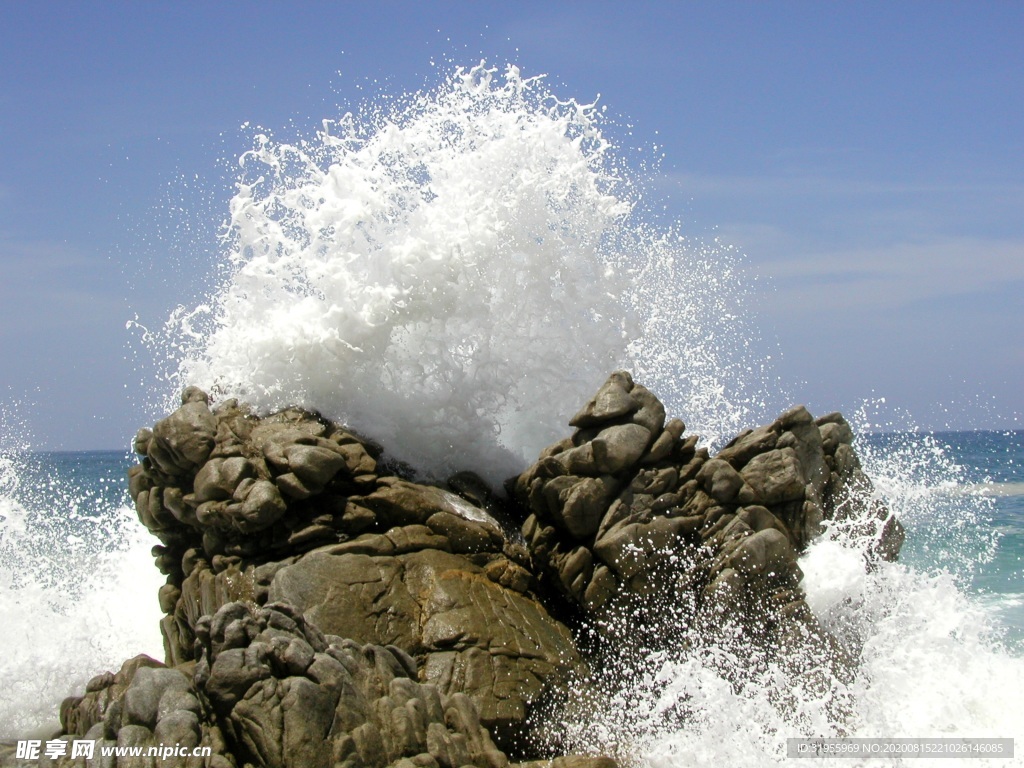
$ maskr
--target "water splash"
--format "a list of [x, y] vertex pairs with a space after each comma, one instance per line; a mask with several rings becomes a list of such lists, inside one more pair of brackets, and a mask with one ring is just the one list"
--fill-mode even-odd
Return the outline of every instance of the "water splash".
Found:
[[260, 132], [240, 161], [241, 173], [231, 206], [223, 278], [202, 305], [176, 313], [166, 330], [173, 346], [188, 348], [176, 382], [197, 384], [220, 397], [237, 396], [265, 411], [299, 403], [374, 436], [393, 455], [433, 478], [468, 467], [496, 482], [525, 468], [543, 446], [559, 438], [568, 415], [618, 366], [660, 380], [669, 406], [713, 439], [737, 427], [752, 399], [741, 393], [759, 363], [746, 345], [752, 335], [739, 319], [741, 292], [729, 249], [689, 243], [674, 230], [648, 227], [634, 214], [638, 190], [602, 132], [602, 114], [596, 105], [555, 98], [541, 78], [525, 78], [512, 66], [501, 76], [483, 64], [451, 75], [439, 88], [325, 122], [313, 138], [284, 143]]
[[[915, 428], [910, 414], [899, 413], [883, 399], [865, 401], [852, 418], [856, 431], [862, 435], [856, 446], [861, 459], [879, 494], [906, 527], [909, 535], [900, 560], [930, 573], [949, 575], [960, 589], [968, 588], [980, 568], [993, 559], [998, 547], [999, 531], [993, 524], [994, 497], [972, 477], [970, 469], [959, 461], [952, 448], [938, 435]], [[893, 423], [911, 426], [897, 431], [889, 429]], [[877, 434], [867, 436], [873, 429]]]
[[[612, 368], [624, 365], [712, 444], [768, 417], [784, 397], [749, 323], [737, 254], [720, 244], [692, 242], [675, 227], [645, 223], [640, 188], [618, 158], [597, 105], [560, 100], [539, 79], [481, 66], [457, 71], [434, 90], [378, 103], [324, 124], [312, 138], [282, 141], [260, 131], [243, 157], [224, 242], [221, 278], [199, 305], [181, 308], [152, 340], [178, 360], [173, 389], [195, 383], [221, 398], [237, 396], [265, 410], [296, 404], [317, 410], [381, 440], [389, 452], [433, 478], [468, 467], [495, 481], [521, 470], [544, 445], [564, 434], [563, 423]], [[659, 766], [686, 764], [784, 765], [785, 739], [794, 736], [1014, 736], [1020, 727], [1010, 718], [1023, 709], [1024, 663], [1006, 653], [988, 619], [962, 592], [974, 563], [985, 556], [984, 508], [968, 495], [951, 508], [943, 498], [964, 480], [938, 446], [909, 444], [859, 447], [879, 492], [919, 539], [939, 547], [942, 532], [966, 544], [947, 545], [929, 567], [901, 564], [864, 565], [871, 532], [835, 525], [802, 559], [808, 601], [820, 620], [860, 661], [855, 677], [841, 679], [824, 673], [803, 678], [726, 636], [713, 644], [677, 624], [678, 651], [643, 652], [596, 684], [586, 717], [565, 722], [561, 738], [580, 749], [617, 754], [627, 762]]]
[[[900, 563], [868, 562], [877, 532], [863, 525], [831, 524], [800, 559], [807, 605], [845, 654], [857, 661], [852, 674], [829, 666], [819, 646], [810, 645], [782, 658], [750, 645], [741, 633], [719, 632], [712, 641], [698, 629], [676, 620], [678, 606], [663, 605], [662, 648], [642, 650], [587, 683], [583, 712], [564, 721], [558, 736], [575, 750], [616, 755], [624, 765], [663, 766], [718, 764], [737, 766], [803, 765], [803, 760], [787, 758], [787, 739], [824, 737], [897, 738], [1004, 738], [1020, 736], [1019, 712], [1024, 708], [1024, 659], [1004, 642], [1005, 633], [989, 603], [968, 591], [977, 568], [993, 555], [997, 536], [990, 518], [992, 500], [937, 436], [913, 432], [859, 437], [857, 448], [877, 495], [907, 526], [908, 543]], [[861, 429], [879, 425], [878, 404], [868, 404], [854, 417]], [[835, 765], [901, 765], [899, 758], [860, 760], [833, 759]], [[625, 637], [635, 632], [629, 615], [616, 617]], [[1020, 752], [1009, 764], [1024, 765]]]
[[[81, 695], [87, 680], [106, 669], [117, 669], [124, 660], [143, 652], [162, 659], [162, 646], [158, 626], [160, 613], [154, 597], [161, 581], [152, 564], [152, 540], [127, 506], [109, 502], [110, 490], [99, 487], [104, 478], [91, 478], [82, 486], [56, 473], [52, 462], [23, 450], [0, 452], [0, 611], [6, 620], [0, 655], [0, 678], [5, 682], [0, 693], [0, 737], [22, 737], [44, 725], [54, 731], [60, 702], [66, 695]], [[106, 480], [126, 497], [122, 475]]]

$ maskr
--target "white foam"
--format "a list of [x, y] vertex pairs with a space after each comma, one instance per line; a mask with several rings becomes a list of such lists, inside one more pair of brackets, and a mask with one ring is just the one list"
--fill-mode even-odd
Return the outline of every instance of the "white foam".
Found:
[[149, 551], [154, 541], [127, 507], [82, 511], [76, 506], [91, 504], [90, 495], [67, 486], [59, 496], [47, 498], [41, 509], [28, 506], [18, 499], [22, 489], [18, 462], [9, 456], [0, 471], [0, 609], [5, 623], [0, 643], [0, 738], [20, 737], [57, 722], [59, 704], [65, 696], [83, 694], [86, 682], [96, 674], [118, 669], [123, 661], [142, 652], [163, 659], [156, 594], [162, 580], [155, 568]]
[[[619, 669], [587, 699], [584, 716], [566, 723], [566, 739], [573, 749], [617, 755], [624, 764], [662, 767], [694, 765], [764, 766], [803, 765], [807, 760], [787, 758], [787, 739], [820, 737], [887, 738], [1017, 738], [1023, 736], [1019, 714], [1024, 708], [1024, 660], [1010, 654], [996, 642], [994, 628], [982, 603], [966, 598], [952, 574], [928, 574], [894, 562], [865, 567], [865, 540], [843, 534], [820, 538], [800, 560], [808, 604], [822, 623], [858, 661], [853, 679], [832, 675], [821, 656], [810, 652], [801, 658], [776, 659], [727, 634], [711, 645], [695, 631], [680, 629], [678, 642], [667, 651], [649, 654], [632, 667]], [[825, 764], [844, 765], [903, 765], [896, 759], [851, 760], [843, 758]], [[914, 765], [950, 765], [950, 760], [915, 760]], [[1013, 759], [999, 764], [1024, 765], [1024, 754]]]
[[671, 406], [711, 438], [727, 433], [740, 407], [742, 383], [750, 374], [747, 330], [737, 319], [740, 293], [729, 250], [712, 246], [691, 247], [673, 230], [652, 230], [631, 217], [636, 194], [603, 136], [596, 107], [554, 98], [540, 78], [525, 78], [512, 66], [501, 79], [483, 65], [456, 73], [434, 92], [414, 95], [386, 113], [373, 106], [324, 124], [312, 139], [284, 143], [261, 133], [240, 161], [243, 169], [231, 211], [226, 277], [201, 307], [178, 311], [168, 327], [173, 343], [192, 349], [182, 362], [178, 384], [195, 383], [219, 397], [236, 396], [264, 410], [298, 404], [346, 422], [380, 440], [390, 453], [431, 477], [471, 468], [495, 483], [522, 470], [544, 446], [564, 435], [566, 421], [614, 368], [628, 365], [644, 380], [660, 378]]
[[[994, 627], [983, 609], [959, 590], [953, 577], [947, 574], [927, 575], [903, 565], [885, 563], [860, 578], [853, 589], [837, 589], [847, 603], [844, 608], [820, 615], [827, 626], [838, 624], [853, 628], [862, 640], [859, 675], [851, 689], [855, 709], [851, 735], [903, 737], [974, 737], [1019, 738], [1022, 734], [1019, 712], [1024, 711], [1024, 660], [1011, 656], [994, 641]], [[826, 543], [811, 550], [802, 562], [807, 576], [805, 584], [811, 603], [820, 602], [821, 592], [837, 588], [831, 567], [836, 543]], [[1018, 755], [1016, 764], [1024, 763], [1024, 756]]]
[[[260, 133], [246, 155], [232, 206], [223, 278], [200, 307], [180, 309], [165, 329], [167, 348], [187, 350], [174, 384], [198, 383], [219, 398], [238, 396], [264, 410], [295, 404], [315, 409], [382, 440], [388, 452], [433, 477], [472, 468], [494, 482], [518, 471], [547, 443], [565, 434], [564, 422], [615, 366], [626, 365], [695, 431], [715, 440], [772, 417], [776, 389], [746, 320], [735, 254], [716, 243], [694, 245], [675, 230], [642, 223], [642, 201], [605, 138], [598, 109], [553, 97], [544, 84], [510, 68], [502, 78], [484, 66], [458, 72], [433, 92], [412, 95], [386, 111], [372, 106], [329, 122], [313, 138], [279, 141]], [[863, 537], [837, 526], [803, 560], [809, 605], [862, 660], [853, 682], [832, 678], [813, 657], [802, 660], [817, 673], [804, 679], [737, 642], [710, 644], [691, 634], [689, 651], [649, 656], [638, 667], [617, 669], [582, 721], [564, 723], [569, 743], [651, 765], [783, 765], [786, 737], [845, 735], [904, 738], [950, 735], [1015, 737], [1020, 735], [1022, 662], [994, 644], [986, 618], [959, 590], [991, 543], [976, 496], [934, 493], [963, 481], [936, 445], [908, 446], [864, 453], [869, 472], [897, 515], [914, 526], [937, 551], [934, 572], [888, 564], [866, 571]]]
[[[923, 536], [931, 567], [882, 562], [868, 568], [866, 554], [878, 532], [833, 523], [800, 559], [807, 604], [822, 624], [858, 662], [853, 679], [833, 675], [813, 651], [786, 664], [727, 636], [711, 645], [696, 631], [678, 628], [680, 639], [669, 651], [649, 655], [633, 668], [619, 670], [591, 703], [584, 721], [568, 722], [569, 741], [578, 749], [616, 753], [627, 763], [651, 766], [708, 765], [752, 766], [803, 765], [805, 760], [786, 758], [787, 739], [816, 737], [905, 738], [1016, 738], [1024, 736], [1019, 712], [1024, 711], [1024, 659], [1004, 646], [992, 600], [968, 597], [963, 590], [986, 547], [995, 546], [988, 514], [992, 501], [977, 493], [948, 492], [962, 480], [963, 471], [928, 437], [908, 436], [884, 447], [861, 445], [862, 457], [880, 498], [909, 525], [909, 536]], [[836, 765], [901, 765], [898, 759], [843, 760], [831, 761]], [[914, 765], [950, 765], [950, 760], [915, 760]], [[1024, 754], [1017, 757], [999, 764], [1024, 765]], [[1002, 595], [998, 603], [1012, 602], [1016, 595]]]
[[972, 493], [1001, 498], [1024, 496], [1024, 482], [987, 482], [972, 485], [967, 487], [967, 492]]

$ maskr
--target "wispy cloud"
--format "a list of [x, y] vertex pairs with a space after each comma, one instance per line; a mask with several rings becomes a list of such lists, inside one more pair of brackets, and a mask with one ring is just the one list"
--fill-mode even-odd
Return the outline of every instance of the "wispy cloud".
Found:
[[3, 279], [0, 283], [0, 335], [10, 338], [38, 332], [44, 328], [74, 328], [76, 332], [82, 331], [97, 318], [123, 313], [123, 287], [112, 264], [102, 255], [86, 253], [69, 244], [43, 240], [21, 241], [0, 238], [0, 267], [3, 271]]
[[1009, 231], [1024, 236], [1024, 222], [1019, 215], [1024, 206], [1024, 184], [1009, 180], [953, 179], [894, 180], [845, 175], [790, 173], [755, 175], [712, 175], [669, 173], [652, 177], [647, 183], [655, 193], [668, 199], [683, 200], [716, 219], [712, 223], [724, 229], [768, 225], [803, 233], [805, 242], [810, 236], [861, 242], [882, 236], [895, 240], [926, 237], [937, 232], [976, 236], [996, 233], [1004, 237]]
[[829, 309], [903, 307], [919, 302], [961, 297], [974, 297], [981, 303], [987, 293], [1004, 290], [1017, 282], [1024, 288], [1024, 239], [998, 240], [979, 238], [947, 238], [925, 243], [898, 243], [872, 248], [840, 248], [807, 253], [800, 256], [751, 266], [754, 272], [769, 279], [776, 289], [776, 297], [798, 311], [811, 312]]
[[651, 183], [660, 190], [687, 194], [697, 197], [726, 197], [825, 196], [831, 199], [851, 197], [892, 196], [919, 194], [942, 194], [961, 193], [969, 189], [992, 191], [1012, 192], [1018, 195], [1024, 194], [1024, 186], [1004, 185], [996, 189], [986, 185], [976, 185], [942, 182], [904, 182], [873, 179], [843, 178], [804, 173], [764, 175], [707, 175], [677, 172], [658, 174]]
[[746, 253], [749, 271], [774, 283], [776, 291], [766, 302], [786, 300], [803, 309], [893, 307], [954, 296], [980, 296], [1024, 280], [1024, 223], [1018, 213], [1024, 206], [1024, 185], [1006, 181], [891, 180], [809, 174], [728, 176], [724, 175], [666, 174], [655, 183], [667, 195], [686, 195], [705, 215], [716, 217], [715, 235]]

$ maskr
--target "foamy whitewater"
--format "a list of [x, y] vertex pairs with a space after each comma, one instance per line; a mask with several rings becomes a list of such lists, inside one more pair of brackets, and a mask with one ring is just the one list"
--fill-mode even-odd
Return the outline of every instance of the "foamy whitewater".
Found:
[[[173, 387], [159, 391], [165, 410], [184, 384], [198, 384], [219, 399], [238, 397], [265, 411], [296, 404], [347, 422], [430, 479], [471, 468], [495, 483], [522, 470], [543, 447], [566, 434], [566, 421], [614, 368], [626, 367], [711, 444], [774, 417], [785, 397], [742, 310], [745, 294], [732, 250], [689, 241], [676, 228], [649, 223], [640, 186], [608, 140], [601, 108], [555, 97], [544, 81], [480, 66], [454, 73], [435, 89], [324, 121], [314, 136], [284, 141], [254, 130], [252, 149], [243, 154], [216, 278], [204, 302], [177, 310], [165, 327], [144, 337], [159, 355], [174, 349]], [[1001, 644], [998, 627], [967, 587], [974, 569], [996, 546], [986, 520], [991, 508], [940, 448], [919, 441], [884, 447], [858, 446], [879, 493], [930, 552], [930, 560], [864, 567], [865, 540], [835, 525], [802, 558], [808, 602], [821, 620], [861, 662], [853, 680], [833, 680], [825, 670], [801, 677], [730, 642], [712, 646], [676, 627], [690, 650], [643, 655], [610, 675], [585, 717], [567, 718], [561, 736], [577, 749], [611, 753], [634, 765], [784, 765], [786, 738], [798, 736], [929, 737], [1024, 737], [1024, 661]], [[66, 527], [66, 507], [26, 504], [21, 469], [9, 458], [0, 490], [3, 601], [19, 634], [2, 638], [5, 688], [0, 697], [0, 720], [13, 735], [52, 717], [60, 697], [81, 689], [87, 678], [143, 651], [159, 657], [156, 593], [160, 580], [130, 512], [117, 506], [70, 517], [96, 529], [87, 536]], [[72, 537], [117, 543], [93, 551]]]
[[[1020, 749], [1024, 700], [1024, 659], [1005, 645], [1005, 628], [995, 618], [993, 595], [977, 596], [966, 589], [977, 569], [995, 554], [999, 532], [991, 525], [986, 483], [981, 489], [965, 481], [966, 468], [954, 462], [941, 441], [926, 435], [904, 434], [858, 441], [858, 450], [879, 494], [907, 526], [909, 539], [900, 560], [918, 560], [919, 566], [885, 562], [866, 570], [865, 557], [871, 538], [833, 524], [800, 560], [808, 604], [821, 622], [860, 661], [853, 681], [839, 681], [813, 656], [795, 661], [799, 674], [778, 661], [763, 658], [741, 641], [708, 645], [700, 635], [683, 628], [676, 641], [688, 651], [651, 653], [625, 672], [618, 669], [587, 703], [593, 712], [567, 725], [572, 743], [650, 766], [735, 766], [808, 765], [807, 759], [786, 759], [786, 739], [796, 737], [931, 738], [1017, 738], [1016, 758], [994, 763], [1024, 765]], [[899, 760], [838, 758], [813, 762], [840, 765], [903, 765]], [[956, 765], [956, 759], [916, 759], [909, 765]], [[600, 701], [610, 693], [612, 706], [600, 708]], [[872, 426], [863, 412], [858, 415], [862, 427]]]
[[102, 671], [119, 668], [122, 661], [143, 652], [161, 659], [163, 646], [158, 627], [160, 612], [153, 599], [164, 579], [155, 571], [149, 550], [155, 543], [128, 505], [123, 460], [116, 462], [117, 475], [108, 472], [109, 458], [99, 464], [100, 472], [88, 470], [78, 478], [71, 464], [79, 463], [81, 454], [49, 455], [0, 450], [0, 614], [5, 618], [0, 650], [0, 738], [21, 736], [44, 727], [51, 734], [56, 727], [59, 702], [72, 693], [81, 693], [89, 679]]
[[732, 304], [740, 290], [725, 248], [709, 253], [687, 247], [678, 232], [647, 230], [631, 213], [638, 203], [629, 178], [600, 129], [597, 106], [558, 100], [543, 85], [511, 68], [502, 77], [482, 66], [458, 72], [434, 92], [409, 97], [396, 107], [374, 107], [330, 121], [309, 140], [278, 142], [260, 132], [240, 161], [242, 173], [230, 210], [229, 248], [223, 281], [203, 306], [178, 311], [166, 332], [187, 350], [180, 377], [220, 396], [236, 396], [266, 411], [298, 402], [375, 436], [393, 455], [432, 477], [472, 468], [496, 483], [519, 471], [562, 434], [567, 419], [612, 370], [627, 364], [643, 380], [657, 379], [666, 389], [658, 394], [712, 439], [746, 416], [743, 387], [754, 372]]

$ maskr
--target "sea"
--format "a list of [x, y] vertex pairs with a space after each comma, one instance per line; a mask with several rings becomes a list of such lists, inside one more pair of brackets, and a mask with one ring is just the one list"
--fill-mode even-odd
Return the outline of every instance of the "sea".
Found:
[[[296, 404], [349, 424], [429, 480], [472, 469], [495, 485], [526, 467], [544, 446], [564, 436], [566, 422], [612, 370], [626, 367], [713, 449], [741, 429], [770, 421], [792, 398], [771, 367], [772, 348], [745, 310], [750, 294], [739, 253], [726, 245], [690, 238], [678, 224], [661, 221], [622, 149], [607, 137], [614, 127], [601, 106], [556, 94], [545, 79], [482, 64], [443, 73], [431, 89], [340, 108], [305, 135], [280, 137], [255, 126], [239, 160], [226, 237], [210, 245], [210, 271], [200, 301], [187, 301], [159, 323], [134, 322], [140, 348], [154, 360], [152, 413], [167, 413], [183, 386], [194, 383], [220, 399], [237, 396], [261, 412]], [[733, 644], [653, 651], [614, 675], [614, 683], [584, 714], [566, 715], [562, 737], [576, 751], [614, 755], [626, 766], [764, 766], [809, 764], [787, 753], [790, 738], [1017, 739], [1014, 757], [980, 758], [983, 763], [1024, 766], [1024, 432], [877, 432], [869, 418], [853, 413], [856, 447], [879, 497], [907, 529], [906, 543], [897, 563], [869, 563], [864, 531], [831, 524], [802, 557], [803, 585], [811, 611], [857, 661], [853, 676], [835, 676], [813, 656], [785, 666]], [[0, 738], [52, 732], [62, 698], [82, 691], [88, 679], [142, 652], [162, 659], [153, 544], [127, 499], [126, 471], [136, 459], [125, 452], [40, 453], [11, 433], [0, 438]], [[835, 765], [956, 765], [964, 759], [867, 758], [815, 759]]]

